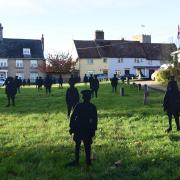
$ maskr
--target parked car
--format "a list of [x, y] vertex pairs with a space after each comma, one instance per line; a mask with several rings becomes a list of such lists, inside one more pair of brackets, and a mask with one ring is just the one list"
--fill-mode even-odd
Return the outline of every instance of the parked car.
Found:
[[108, 75], [106, 74], [96, 74], [99, 81], [108, 80]]
[[5, 80], [4, 79], [0, 79], [0, 86], [3, 86], [5, 82]]
[[136, 78], [136, 75], [134, 74], [126, 74], [122, 76], [121, 75], [119, 79], [124, 80], [122, 79], [126, 80], [126, 78], [130, 78], [131, 79]]

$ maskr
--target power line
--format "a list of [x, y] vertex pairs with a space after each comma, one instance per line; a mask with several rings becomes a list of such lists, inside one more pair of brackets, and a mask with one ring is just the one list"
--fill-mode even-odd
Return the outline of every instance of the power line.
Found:
[[[95, 45], [97, 45], [96, 47], [91, 47], [93, 46], [81, 48], [75, 48], [78, 50], [93, 49], [99, 48], [110, 47], [120, 45], [131, 43], [131, 42], [122, 42], [124, 43], [119, 43], [115, 44], [107, 45], [98, 46], [95, 42]], [[133, 44], [134, 43], [139, 43], [139, 41], [132, 41]]]

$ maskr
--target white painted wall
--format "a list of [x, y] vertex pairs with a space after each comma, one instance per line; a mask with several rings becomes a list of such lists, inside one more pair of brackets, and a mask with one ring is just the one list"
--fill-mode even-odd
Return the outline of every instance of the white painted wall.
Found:
[[[146, 76], [148, 77], [149, 75], [149, 70], [151, 66], [153, 70], [154, 68], [152, 67], [156, 66], [160, 66], [160, 60], [148, 60], [143, 58], [139, 58], [139, 63], [135, 62], [135, 58], [123, 58], [123, 62], [120, 62], [119, 64], [118, 59], [120, 58], [108, 58], [108, 78], [112, 78], [116, 71], [120, 71], [122, 76], [123, 75], [125, 74], [125, 69], [129, 69], [130, 70], [130, 74], [136, 74], [136, 68], [133, 68], [137, 66], [143, 68], [142, 73]], [[148, 67], [149, 68], [144, 68], [144, 67]]]

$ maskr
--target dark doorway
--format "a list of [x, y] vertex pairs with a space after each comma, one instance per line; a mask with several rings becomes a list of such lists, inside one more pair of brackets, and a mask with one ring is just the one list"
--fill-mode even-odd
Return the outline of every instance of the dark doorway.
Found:
[[149, 79], [151, 79], [151, 75], [153, 74], [155, 70], [153, 69], [149, 69]]

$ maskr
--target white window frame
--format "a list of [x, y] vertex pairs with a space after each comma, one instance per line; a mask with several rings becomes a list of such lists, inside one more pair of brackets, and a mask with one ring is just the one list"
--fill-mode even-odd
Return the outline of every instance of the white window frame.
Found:
[[135, 58], [134, 61], [136, 63], [140, 63], [140, 59], [139, 58]]
[[22, 72], [18, 72], [17, 71], [16, 76], [18, 76], [18, 78], [24, 79], [24, 73]]
[[0, 59], [0, 67], [8, 67], [8, 60], [6, 59]]
[[31, 82], [35, 82], [36, 78], [40, 75], [36, 72], [30, 72], [30, 80]]
[[31, 55], [31, 51], [30, 48], [23, 48], [23, 55], [31, 56], [29, 55]]
[[118, 63], [123, 63], [123, 58], [119, 58], [118, 61]]
[[95, 61], [91, 58], [92, 59], [87, 59], [87, 64], [93, 64], [94, 62]]
[[107, 63], [107, 58], [103, 58], [103, 63]]
[[148, 60], [148, 65], [152, 65], [152, 60]]
[[87, 76], [88, 75], [94, 74], [94, 71], [92, 70], [88, 70], [87, 72]]
[[23, 68], [24, 67], [23, 60], [16, 60], [16, 67], [19, 68]]
[[38, 66], [38, 64], [37, 60], [31, 60], [30, 63], [30, 67], [35, 68], [39, 67]]

